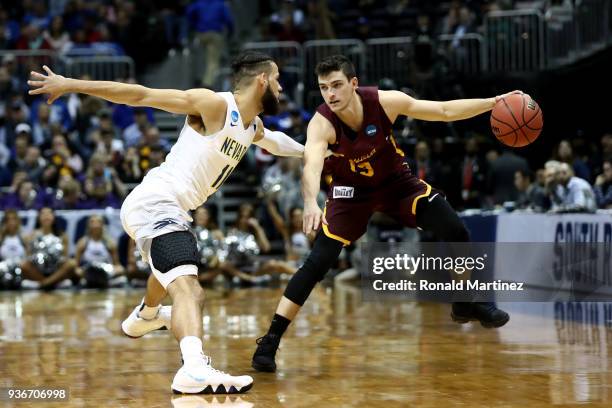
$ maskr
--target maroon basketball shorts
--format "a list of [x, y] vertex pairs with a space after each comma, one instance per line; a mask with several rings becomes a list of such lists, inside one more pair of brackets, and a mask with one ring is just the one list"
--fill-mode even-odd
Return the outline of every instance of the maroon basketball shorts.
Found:
[[381, 212], [393, 218], [406, 227], [416, 228], [416, 209], [418, 200], [427, 199], [439, 192], [425, 182], [408, 172], [405, 172], [377, 187], [361, 188], [343, 184], [339, 181], [334, 183], [331, 188], [325, 205], [324, 214], [328, 224], [323, 226], [323, 230], [326, 235], [347, 245], [355, 241], [366, 232], [369, 220], [374, 212]]

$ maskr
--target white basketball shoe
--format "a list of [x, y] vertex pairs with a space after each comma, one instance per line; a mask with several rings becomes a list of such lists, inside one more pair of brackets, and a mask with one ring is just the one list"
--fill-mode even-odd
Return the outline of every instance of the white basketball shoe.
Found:
[[243, 393], [249, 390], [253, 384], [253, 378], [247, 375], [241, 376], [234, 376], [213, 368], [209, 357], [202, 354], [202, 358], [185, 364], [179, 369], [174, 378], [171, 388], [175, 394], [228, 394]]
[[122, 322], [121, 327], [124, 334], [129, 337], [136, 338], [140, 337], [152, 331], [162, 329], [171, 330], [171, 306], [163, 306], [159, 307], [157, 315], [152, 319], [144, 319], [139, 317], [138, 313], [141, 309], [141, 305], [138, 305], [126, 319]]

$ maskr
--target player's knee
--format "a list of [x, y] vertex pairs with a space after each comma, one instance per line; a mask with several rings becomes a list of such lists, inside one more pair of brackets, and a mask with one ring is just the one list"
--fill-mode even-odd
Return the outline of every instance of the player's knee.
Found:
[[174, 302], [178, 299], [194, 301], [198, 304], [203, 307], [204, 301], [204, 291], [201, 286], [195, 275], [184, 275], [176, 278], [168, 287], [168, 292]]
[[334, 265], [342, 248], [342, 244], [337, 241], [327, 237], [323, 234], [319, 234], [316, 239], [312, 251], [305, 261], [301, 268], [294, 274], [288, 284], [284, 294], [286, 298], [299, 305], [303, 305], [312, 290], [317, 283], [322, 280], [331, 267]]

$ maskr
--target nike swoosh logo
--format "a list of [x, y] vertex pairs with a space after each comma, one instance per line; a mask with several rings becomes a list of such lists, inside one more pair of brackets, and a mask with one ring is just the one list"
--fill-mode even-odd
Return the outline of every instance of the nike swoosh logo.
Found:
[[437, 196], [438, 196], [439, 193], [437, 193], [432, 196], [428, 198], [428, 202], [432, 202], [433, 199]]
[[230, 126], [234, 127], [238, 125], [235, 123], [230, 123]]
[[187, 372], [186, 374], [191, 378], [196, 381], [201, 382], [205, 380], [205, 377], [198, 377], [191, 374], [192, 373]]

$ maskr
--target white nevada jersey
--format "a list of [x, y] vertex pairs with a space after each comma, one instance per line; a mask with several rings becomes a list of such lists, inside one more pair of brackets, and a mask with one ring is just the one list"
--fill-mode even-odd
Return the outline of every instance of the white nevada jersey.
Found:
[[148, 172], [143, 180], [142, 184], [161, 192], [172, 194], [185, 211], [193, 210], [203, 204], [208, 197], [217, 191], [238, 164], [252, 143], [256, 133], [256, 118], [245, 128], [233, 95], [229, 92], [221, 92], [217, 94], [227, 101], [226, 121], [223, 128], [215, 134], [204, 136], [193, 129], [186, 120], [178, 139], [167, 156], [164, 163]]

